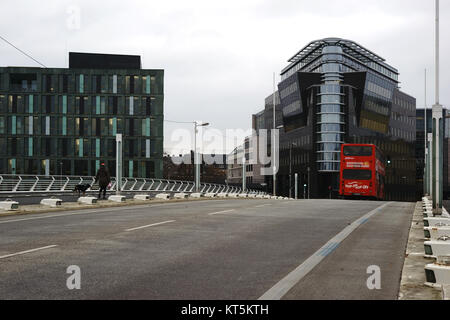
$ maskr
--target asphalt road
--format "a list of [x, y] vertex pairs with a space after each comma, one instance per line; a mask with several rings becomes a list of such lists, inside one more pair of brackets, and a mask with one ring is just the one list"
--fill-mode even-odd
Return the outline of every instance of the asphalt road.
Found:
[[[184, 202], [54, 213], [0, 218], [0, 299], [259, 299], [289, 274], [312, 256], [330, 240], [356, 220], [371, 212], [376, 212], [352, 233], [334, 250], [328, 250], [322, 261], [290, 288], [282, 299], [396, 299], [412, 211], [414, 204], [359, 201], [319, 200], [281, 201], [269, 200], [208, 200], [193, 202]], [[366, 269], [370, 265], [379, 265], [382, 273], [382, 290], [369, 290], [366, 285], [367, 276]], [[66, 285], [68, 277], [67, 267], [77, 265], [81, 271], [81, 290], [69, 290]]]

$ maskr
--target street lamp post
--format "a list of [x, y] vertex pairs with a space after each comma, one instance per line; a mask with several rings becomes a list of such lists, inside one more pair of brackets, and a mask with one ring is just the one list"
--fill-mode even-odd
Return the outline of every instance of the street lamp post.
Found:
[[443, 138], [443, 120], [442, 116], [443, 112], [443, 108], [439, 101], [439, 0], [436, 0], [436, 12], [435, 35], [435, 99], [436, 101], [432, 109], [433, 124], [432, 159], [432, 178], [433, 184], [432, 193], [434, 214], [438, 215], [442, 214], [442, 200], [443, 196], [442, 183], [443, 160], [442, 162]]
[[[272, 136], [272, 152], [273, 172], [273, 196], [276, 196], [276, 164], [274, 160], [275, 158], [275, 140], [274, 142], [275, 133], [273, 133]], [[275, 84], [275, 73], [273, 73], [273, 128], [275, 132], [276, 124], [276, 102], [275, 91], [276, 93]]]
[[292, 198], [292, 148], [293, 146], [297, 146], [297, 144], [292, 142], [291, 144], [290, 142], [289, 155], [289, 198]]
[[245, 153], [242, 160], [242, 192], [246, 193], [246, 164]]
[[428, 159], [427, 161], [428, 148], [427, 133], [428, 135], [427, 124], [427, 71], [425, 68], [425, 95], [424, 116], [424, 180], [424, 195], [429, 195], [427, 179], [427, 169]]
[[294, 197], [297, 201], [298, 195], [298, 173], [295, 173], [295, 178], [294, 180], [295, 182]]
[[197, 146], [197, 140], [198, 127], [202, 127], [210, 125], [207, 123], [198, 124], [195, 120], [194, 122], [194, 159], [195, 175], [194, 179], [195, 183], [195, 191], [199, 193], [200, 179], [200, 166], [198, 157]]
[[308, 168], [307, 166], [308, 180], [308, 199], [310, 199], [310, 171], [311, 171], [309, 166]]
[[116, 134], [116, 195], [120, 195], [120, 193], [122, 189], [122, 160], [123, 156], [122, 152], [123, 144], [123, 138], [122, 134]]

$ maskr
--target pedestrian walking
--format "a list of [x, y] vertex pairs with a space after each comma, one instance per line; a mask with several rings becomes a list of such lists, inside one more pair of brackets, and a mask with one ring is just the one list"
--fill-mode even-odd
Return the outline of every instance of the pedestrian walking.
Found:
[[97, 172], [95, 179], [95, 184], [98, 180], [99, 186], [99, 191], [98, 200], [99, 198], [100, 200], [102, 191], [103, 191], [103, 198], [105, 201], [106, 197], [106, 191], [107, 187], [111, 181], [109, 172], [104, 163], [101, 163], [99, 170]]

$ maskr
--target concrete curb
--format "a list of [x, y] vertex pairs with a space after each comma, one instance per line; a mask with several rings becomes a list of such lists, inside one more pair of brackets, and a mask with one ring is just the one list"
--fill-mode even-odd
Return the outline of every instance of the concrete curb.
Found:
[[417, 201], [413, 215], [408, 241], [402, 273], [398, 300], [442, 300], [442, 294], [440, 289], [429, 287], [425, 285], [426, 279], [425, 277], [424, 266], [432, 261], [432, 260], [424, 258], [424, 230], [422, 203]]

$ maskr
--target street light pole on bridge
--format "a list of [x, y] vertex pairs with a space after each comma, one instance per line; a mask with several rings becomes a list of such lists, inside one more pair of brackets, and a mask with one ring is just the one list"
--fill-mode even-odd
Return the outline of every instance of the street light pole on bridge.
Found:
[[432, 180], [433, 184], [432, 189], [433, 209], [434, 213], [438, 215], [442, 214], [443, 187], [442, 185], [443, 161], [442, 157], [443, 149], [443, 108], [439, 101], [439, 0], [436, 0], [436, 10], [435, 33], [435, 99], [436, 101], [432, 109], [432, 113], [433, 121], [432, 126], [433, 130], [432, 151]]

